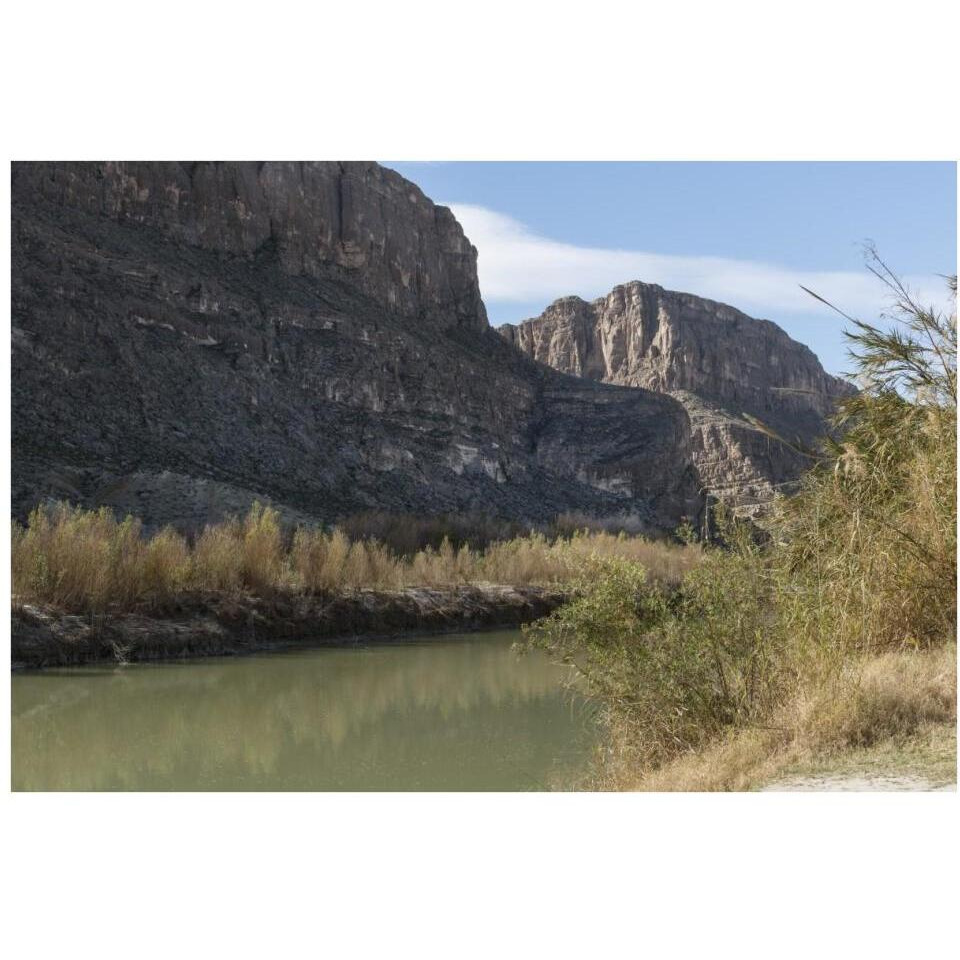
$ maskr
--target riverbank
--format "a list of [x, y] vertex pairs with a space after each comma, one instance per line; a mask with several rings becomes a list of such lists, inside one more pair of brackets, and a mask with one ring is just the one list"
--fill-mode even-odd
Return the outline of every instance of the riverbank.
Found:
[[614, 787], [650, 792], [679, 791], [832, 790], [933, 789], [956, 784], [957, 742], [957, 657], [954, 643], [935, 650], [890, 652], [849, 666], [847, 678], [826, 677], [820, 685], [805, 685], [760, 723], [732, 729], [726, 736], [638, 776], [626, 770]]
[[[863, 759], [862, 751], [878, 749], [888, 763], [935, 727], [957, 727], [956, 317], [918, 306], [881, 260], [874, 256], [870, 267], [898, 299], [882, 328], [854, 320], [846, 335], [862, 390], [843, 401], [831, 422], [835, 436], [809, 452], [810, 468], [789, 496], [779, 497], [752, 528], [719, 503], [709, 513], [710, 536], [698, 563], [672, 592], [652, 583], [630, 559], [605, 557], [571, 586], [571, 600], [526, 633], [532, 646], [579, 668], [611, 734], [600, 785], [658, 791], [752, 790], [777, 781], [796, 767]], [[947, 747], [947, 765], [955, 764], [955, 743]]]
[[760, 787], [764, 792], [855, 791], [922, 791], [955, 792], [957, 781], [957, 729], [955, 723], [930, 725], [914, 736], [902, 741], [889, 740], [877, 745], [814, 759], [787, 769], [772, 781]]
[[562, 603], [565, 594], [554, 588], [478, 584], [443, 588], [408, 588], [396, 591], [357, 590], [336, 595], [316, 596], [290, 594], [268, 597], [230, 593], [186, 593], [158, 609], [98, 614], [72, 614], [52, 605], [15, 603], [12, 611], [11, 662], [14, 670], [104, 662], [125, 662], [237, 655], [281, 648], [342, 644], [373, 637], [402, 639], [405, 634], [460, 632], [519, 625], [543, 617]]

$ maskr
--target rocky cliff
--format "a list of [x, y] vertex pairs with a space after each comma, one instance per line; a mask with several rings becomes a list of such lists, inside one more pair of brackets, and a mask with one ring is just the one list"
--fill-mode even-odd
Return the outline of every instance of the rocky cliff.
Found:
[[383, 308], [444, 325], [486, 326], [486, 316], [476, 281], [476, 253], [449, 209], [435, 205], [413, 184], [374, 163], [44, 163], [15, 165], [14, 182], [19, 198], [130, 227], [145, 227], [168, 243], [250, 261], [269, 251], [283, 275], [323, 279], [338, 267], [347, 272], [352, 285]]
[[449, 210], [434, 205], [417, 187], [391, 171], [369, 163], [14, 163], [12, 178], [12, 398], [13, 508], [18, 517], [46, 496], [131, 511], [151, 523], [173, 522], [187, 528], [244, 508], [256, 497], [272, 501], [292, 518], [330, 520], [366, 508], [425, 513], [474, 510], [505, 517], [543, 520], [569, 508], [600, 514], [632, 512], [665, 527], [699, 508], [690, 421], [681, 403], [663, 393], [573, 378], [536, 363], [489, 328], [476, 279], [476, 253]]
[[807, 446], [826, 429], [824, 421], [839, 399], [853, 390], [847, 383], [825, 373], [815, 355], [770, 321], [754, 319], [727, 305], [636, 281], [615, 288], [608, 295], [588, 303], [574, 296], [555, 301], [540, 317], [500, 328], [503, 337], [533, 358], [553, 368], [589, 380], [633, 386], [670, 395], [683, 404], [691, 420], [693, 457], [701, 483], [711, 492], [747, 508], [768, 498], [775, 487], [793, 479], [806, 467], [805, 458], [759, 429], [754, 421], [761, 421], [787, 440]]

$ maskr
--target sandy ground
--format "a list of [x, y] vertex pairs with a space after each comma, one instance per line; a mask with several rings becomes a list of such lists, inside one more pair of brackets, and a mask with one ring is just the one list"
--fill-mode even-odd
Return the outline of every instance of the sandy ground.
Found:
[[957, 729], [955, 724], [934, 724], [905, 742], [889, 741], [870, 748], [849, 751], [832, 757], [825, 757], [806, 766], [787, 771], [763, 787], [763, 791], [890, 792], [957, 792]]
[[956, 792], [957, 788], [956, 784], [936, 785], [922, 777], [905, 775], [874, 776], [864, 775], [827, 775], [823, 776], [799, 776], [782, 779], [764, 787], [762, 792], [901, 792], [906, 791], [917, 792]]

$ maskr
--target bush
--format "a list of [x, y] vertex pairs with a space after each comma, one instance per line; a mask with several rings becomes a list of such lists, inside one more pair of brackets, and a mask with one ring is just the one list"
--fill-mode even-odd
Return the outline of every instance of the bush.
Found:
[[[956, 319], [918, 305], [875, 254], [871, 267], [895, 295], [896, 325], [887, 331], [856, 320], [848, 334], [863, 388], [840, 406], [834, 421], [836, 439], [826, 439], [797, 495], [780, 499], [758, 532], [730, 519], [719, 505], [713, 513], [718, 536], [673, 592], [648, 581], [642, 564], [627, 551], [614, 560], [596, 557], [575, 585], [576, 599], [527, 631], [529, 642], [578, 667], [600, 703], [611, 731], [611, 754], [633, 770], [633, 775], [725, 739], [735, 730], [794, 721], [799, 729], [816, 717], [806, 742], [828, 744], [832, 722], [844, 744], [863, 745], [894, 731], [914, 729], [923, 717], [946, 714], [940, 699], [931, 707], [918, 696], [901, 697], [888, 681], [892, 659], [911, 651], [942, 650], [956, 642], [956, 576]], [[820, 705], [807, 718], [792, 706], [808, 701]], [[766, 739], [778, 743], [800, 735], [795, 731]]]
[[779, 547], [784, 579], [791, 587], [784, 597], [784, 613], [793, 628], [807, 636], [827, 639], [831, 645], [867, 650], [936, 645], [954, 637], [957, 614], [956, 405], [957, 318], [918, 305], [883, 263], [874, 254], [874, 270], [895, 294], [895, 317], [901, 322], [888, 331], [857, 321], [847, 335], [860, 372], [862, 391], [842, 404], [834, 423], [841, 439], [830, 442], [796, 497], [782, 501], [770, 527]]
[[191, 577], [191, 558], [189, 549], [184, 539], [175, 531], [168, 528], [161, 531], [145, 543], [143, 554], [143, 590], [162, 601], [170, 600], [187, 587]]
[[775, 695], [784, 660], [776, 631], [771, 629], [766, 570], [759, 549], [738, 531], [735, 549], [707, 548], [700, 563], [686, 575], [678, 589], [651, 581], [643, 565], [629, 558], [594, 556], [571, 586], [575, 598], [550, 616], [524, 629], [529, 643], [578, 668], [585, 679], [589, 693], [598, 699], [621, 749], [628, 749], [639, 764], [657, 764], [681, 752], [697, 748], [731, 724], [747, 722], [759, 715]]
[[239, 548], [240, 526], [237, 521], [230, 521], [225, 523], [205, 528], [194, 547], [192, 561], [192, 581], [195, 586], [201, 589], [217, 591], [231, 591], [239, 589], [242, 579], [242, 556]]
[[12, 531], [12, 570], [15, 593], [26, 599], [42, 600], [66, 609], [82, 609], [99, 612], [111, 606], [130, 607], [140, 598], [160, 599], [168, 597], [184, 587], [190, 576], [189, 554], [185, 542], [173, 530], [165, 529], [148, 541], [142, 537], [140, 523], [130, 517], [119, 523], [107, 508], [94, 512], [79, 510], [64, 503], [52, 507], [35, 509], [31, 514], [26, 529], [14, 523]]
[[282, 586], [286, 571], [286, 559], [279, 522], [279, 515], [275, 509], [263, 506], [255, 501], [242, 524], [240, 548], [241, 552], [241, 574], [245, 586], [261, 595], [267, 595]]

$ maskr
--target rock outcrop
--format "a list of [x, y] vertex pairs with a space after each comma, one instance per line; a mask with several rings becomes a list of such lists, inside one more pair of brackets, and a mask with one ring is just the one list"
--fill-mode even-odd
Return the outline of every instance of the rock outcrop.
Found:
[[684, 405], [691, 420], [693, 457], [703, 488], [747, 511], [769, 498], [775, 487], [792, 480], [807, 466], [806, 458], [758, 427], [757, 420], [791, 443], [808, 447], [825, 429], [825, 421], [839, 399], [852, 393], [852, 386], [826, 373], [813, 353], [769, 320], [756, 320], [729, 306], [688, 294], [667, 291], [656, 285], [634, 282], [616, 287], [610, 294], [589, 303], [575, 296], [556, 300], [540, 317], [500, 328], [503, 337], [533, 358], [557, 370], [589, 380], [639, 387], [672, 396]]
[[584, 380], [538, 365], [489, 328], [476, 279], [476, 253], [452, 215], [394, 172], [369, 163], [14, 163], [12, 181], [12, 369], [13, 509], [18, 517], [47, 496], [130, 511], [150, 524], [175, 523], [186, 529], [243, 509], [255, 498], [272, 502], [293, 519], [329, 521], [368, 508], [426, 513], [481, 511], [495, 516], [540, 520], [565, 510], [640, 514], [653, 526], [670, 526], [699, 507], [690, 420], [681, 403], [663, 393]]

